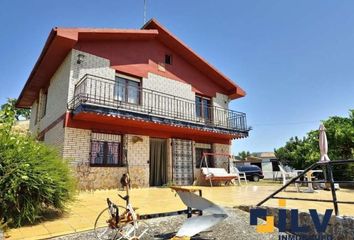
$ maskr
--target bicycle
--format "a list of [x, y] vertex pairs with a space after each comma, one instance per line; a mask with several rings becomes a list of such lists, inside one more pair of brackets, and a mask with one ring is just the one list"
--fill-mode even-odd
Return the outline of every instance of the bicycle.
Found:
[[119, 197], [126, 201], [126, 207], [114, 204], [108, 197], [107, 202], [108, 207], [103, 210], [98, 216], [95, 222], [94, 230], [96, 237], [100, 240], [137, 240], [154, 239], [151, 229], [147, 223], [139, 219], [139, 215], [136, 214], [135, 209], [129, 202], [129, 193], [124, 197], [118, 194]]

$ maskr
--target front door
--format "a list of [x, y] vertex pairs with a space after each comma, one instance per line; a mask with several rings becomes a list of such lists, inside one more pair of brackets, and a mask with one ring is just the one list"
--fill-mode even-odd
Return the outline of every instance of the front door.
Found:
[[193, 150], [193, 145], [192, 141], [188, 140], [174, 139], [172, 141], [172, 153], [173, 159], [172, 157], [173, 165], [173, 182], [177, 185], [192, 185], [193, 183]]
[[167, 183], [167, 141], [164, 139], [150, 138], [150, 161], [149, 159], [150, 167], [150, 178], [149, 180], [150, 186], [161, 186]]

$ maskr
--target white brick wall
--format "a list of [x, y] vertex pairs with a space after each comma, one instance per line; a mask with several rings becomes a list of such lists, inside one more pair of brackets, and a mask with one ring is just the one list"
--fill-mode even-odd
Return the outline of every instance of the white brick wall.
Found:
[[213, 114], [213, 120], [215, 124], [223, 126], [227, 126], [230, 122], [229, 122], [231, 117], [228, 110], [229, 99], [228, 96], [224, 95], [225, 94], [216, 93], [216, 97], [213, 97], [213, 101], [212, 102], [215, 107]]
[[89, 162], [90, 149], [91, 131], [92, 130], [88, 130], [73, 128], [65, 128], [64, 142], [63, 153], [63, 157], [68, 159], [74, 164], [81, 162]]
[[37, 124], [35, 123], [37, 114], [37, 105], [38, 105], [37, 101], [35, 101], [32, 106], [31, 109], [31, 114], [30, 118], [29, 129], [30, 133], [33, 133], [31, 134], [36, 135], [38, 132]]
[[[72, 50], [65, 59], [52, 78], [48, 90], [48, 95], [46, 115], [40, 120], [38, 124], [34, 124], [36, 117], [37, 102], [33, 103], [30, 124], [30, 131], [35, 134], [40, 132], [48, 126], [67, 111], [67, 103], [73, 99], [75, 84], [86, 74], [90, 74], [109, 79], [107, 81], [115, 79], [115, 70], [110, 67], [110, 61], [106, 59], [76, 50]], [[80, 162], [89, 163], [90, 143], [91, 137], [103, 140], [109, 140], [121, 141], [120, 137], [114, 136], [107, 134], [92, 134], [91, 130], [87, 130], [71, 128], [63, 128], [63, 122], [60, 122], [45, 134], [45, 142], [59, 148], [65, 158], [71, 159], [74, 164]], [[127, 141], [127, 159], [131, 168], [132, 181], [141, 186], [148, 186], [149, 182], [149, 136], [137, 136], [143, 139], [133, 144], [133, 137], [137, 135], [126, 135]], [[166, 78], [152, 73], [149, 73], [147, 78], [142, 78], [142, 87], [190, 100], [192, 104], [195, 100], [195, 94], [192, 90], [192, 85]], [[224, 108], [228, 108], [228, 96], [217, 93], [213, 100], [213, 105]], [[230, 145], [213, 144], [213, 149], [217, 152], [224, 151], [229, 152]], [[81, 64], [76, 63], [78, 54], [83, 54], [85, 57]], [[174, 109], [169, 106], [160, 106], [162, 110], [174, 111]], [[97, 175], [101, 173], [100, 167], [91, 172]], [[113, 87], [109, 89], [101, 89], [113, 95]], [[191, 107], [189, 115], [195, 115], [195, 108]], [[113, 172], [121, 174], [120, 170], [114, 171], [108, 170], [105, 173]], [[99, 89], [99, 84], [92, 88]], [[169, 164], [171, 164], [171, 156], [169, 156]], [[150, 104], [156, 104], [151, 101]], [[110, 99], [113, 96], [109, 95]]]
[[47, 104], [46, 113], [45, 117], [41, 121], [41, 131], [48, 126], [66, 112], [67, 108], [67, 98], [69, 83], [70, 72], [71, 66], [70, 67], [71, 59], [71, 53], [69, 53], [57, 71], [53, 76], [51, 80], [48, 88], [47, 97]]
[[64, 138], [65, 130], [63, 126], [63, 121], [61, 121], [57, 124], [47, 132], [45, 134], [44, 140], [47, 144], [52, 146], [58, 149], [59, 152], [62, 156], [63, 152]]
[[[100, 57], [74, 49], [67, 56], [52, 78], [48, 89], [47, 112], [43, 119], [39, 119], [39, 122], [36, 126], [34, 122], [36, 112], [33, 111], [30, 125], [30, 129], [33, 133], [38, 129], [39, 133], [59, 117], [64, 114], [67, 108], [67, 103], [73, 99], [75, 84], [86, 74], [91, 74], [111, 80], [115, 80], [115, 70], [110, 67], [110, 61]], [[192, 86], [188, 84], [151, 73], [149, 73], [147, 78], [143, 78], [142, 83], [143, 87], [186, 99], [188, 99], [194, 104], [195, 98], [195, 94], [192, 90]], [[93, 85], [92, 89], [102, 89], [97, 94], [103, 98], [103, 92], [106, 92], [106, 97], [113, 99], [114, 93], [114, 84], [104, 86], [107, 88], [102, 88], [103, 84]], [[228, 96], [218, 93], [213, 99], [213, 105], [223, 108], [228, 108]], [[179, 106], [178, 109], [183, 109], [181, 114], [195, 116], [195, 107]], [[227, 120], [223, 117], [226, 115], [218, 110], [218, 116], [214, 115], [214, 121], [226, 124]], [[161, 105], [158, 107], [162, 110], [171, 111], [175, 111], [174, 107], [167, 104], [165, 106]], [[77, 63], [79, 53], [85, 56], [81, 64]], [[152, 100], [144, 104], [157, 105], [157, 100]], [[36, 109], [36, 104], [34, 103], [31, 109]], [[89, 91], [88, 87], [86, 90]]]
[[188, 99], [194, 102], [195, 100], [195, 94], [192, 90], [192, 86], [189, 84], [183, 83], [179, 81], [160, 76], [152, 73], [148, 73], [148, 78], [144, 78], [143, 81], [143, 88], [147, 88], [153, 90], [161, 92], [175, 96], [183, 98]]
[[[41, 132], [43, 130], [65, 113], [67, 109], [67, 96], [69, 84], [71, 57], [70, 52], [58, 69], [51, 79], [50, 83], [48, 88], [46, 114], [42, 119], [38, 113], [34, 113], [31, 115], [30, 126], [30, 131], [34, 134]], [[43, 95], [43, 90], [42, 88], [38, 101], [40, 103], [42, 102], [41, 99]], [[38, 122], [39, 123], [35, 124], [35, 119], [34, 114], [38, 114]], [[39, 107], [39, 113], [44, 109], [41, 103]], [[32, 111], [37, 108], [35, 102], [32, 107]]]
[[[75, 84], [79, 82], [82, 77], [86, 74], [89, 74], [113, 80], [115, 80], [115, 70], [112, 68], [110, 68], [110, 60], [96, 56], [88, 53], [73, 49], [71, 53], [72, 54], [71, 63], [70, 83], [68, 97], [67, 101], [71, 101], [74, 95]], [[79, 53], [84, 55], [84, 60], [78, 65], [77, 61]], [[95, 87], [97, 90], [100, 86], [96, 85]], [[88, 93], [90, 90], [88, 87], [87, 89]], [[103, 97], [103, 88], [101, 94]]]
[[[76, 50], [72, 50], [65, 59], [51, 79], [48, 89], [47, 106], [45, 115], [41, 120], [39, 114], [35, 111], [37, 108], [37, 103], [35, 102], [32, 107], [32, 111], [30, 125], [30, 131], [35, 134], [41, 131], [50, 125], [54, 121], [66, 112], [68, 102], [72, 100], [75, 86], [76, 83], [87, 73], [107, 78], [114, 80], [115, 76], [115, 70], [110, 67], [110, 61], [106, 59]], [[84, 61], [80, 64], [77, 63], [77, 55], [81, 53], [85, 55]], [[42, 94], [39, 94], [38, 102], [40, 103]], [[35, 115], [37, 114], [38, 123], [35, 123]], [[41, 105], [39, 107], [39, 112], [43, 109]]]
[[[93, 133], [89, 130], [70, 128], [65, 128], [64, 139], [63, 156], [71, 161], [72, 165], [75, 166], [80, 163], [89, 164], [91, 138], [99, 140], [112, 141], [122, 141], [121, 136], [117, 135], [97, 133]], [[129, 135], [125, 135], [127, 142], [126, 146], [127, 150], [127, 159], [129, 164], [132, 182], [135, 186], [144, 187], [149, 186], [149, 136]], [[80, 180], [80, 185], [84, 188], [105, 188], [118, 187], [117, 182], [121, 176], [126, 170], [125, 166], [121, 168], [111, 167], [88, 167], [88, 171], [87, 175], [79, 176], [80, 178], [84, 177], [93, 182], [87, 185], [81, 178]], [[113, 173], [111, 177], [115, 179], [114, 181], [110, 181], [100, 180], [98, 176], [105, 176], [109, 173]], [[134, 143], [134, 137], [138, 137], [142, 139]]]
[[121, 142], [121, 135], [115, 135], [111, 134], [99, 133], [93, 132], [91, 136], [91, 139], [94, 140], [102, 141], [117, 142]]
[[[167, 78], [152, 73], [148, 73], [148, 78], [144, 78], [142, 84], [143, 88], [149, 89], [155, 91], [162, 93], [161, 96], [164, 100], [161, 100], [157, 97], [152, 97], [151, 93], [148, 98], [144, 96], [144, 105], [149, 107], [157, 107], [160, 111], [172, 113], [176, 114], [178, 117], [191, 116], [195, 116], [195, 108], [194, 104], [195, 98], [195, 94], [192, 90], [192, 86], [190, 84], [182, 83], [182, 82]], [[178, 98], [175, 99], [174, 97], [184, 98], [179, 100], [179, 104], [176, 103]], [[168, 98], [165, 94], [173, 95]], [[184, 99], [190, 100], [187, 103]], [[155, 96], [160, 94], [155, 92]]]
[[229, 100], [228, 96], [220, 93], [216, 93], [216, 97], [213, 97], [212, 100], [213, 106], [220, 107], [220, 108], [224, 108], [228, 109], [228, 105], [230, 100]]
[[[150, 143], [148, 136], [132, 135], [128, 134], [124, 136], [127, 142], [127, 158], [129, 166], [132, 184], [145, 187], [149, 186], [149, 165]], [[135, 137], [142, 138], [142, 142], [141, 140], [133, 142]]]
[[[126, 137], [128, 142], [127, 147], [127, 155], [129, 166], [141, 166], [148, 167], [149, 165], [148, 160], [149, 162], [149, 149], [150, 143], [149, 138], [148, 136], [132, 135], [128, 134], [124, 136]], [[137, 141], [134, 144], [134, 138], [137, 138], [135, 137], [141, 138]], [[139, 140], [141, 139], [143, 140], [141, 141]]]

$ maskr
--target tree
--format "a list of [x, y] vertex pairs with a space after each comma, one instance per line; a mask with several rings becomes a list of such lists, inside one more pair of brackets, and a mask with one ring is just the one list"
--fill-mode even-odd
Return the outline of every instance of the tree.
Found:
[[26, 120], [30, 119], [30, 109], [26, 109], [16, 108], [15, 103], [16, 105], [17, 99], [13, 98], [8, 98], [8, 102], [2, 105], [1, 106], [1, 110], [3, 110], [7, 108], [13, 109], [14, 112], [14, 116], [17, 121], [20, 120], [20, 117], [24, 118]]
[[[354, 159], [354, 110], [350, 110], [349, 117], [342, 117], [334, 116], [322, 122], [325, 125], [328, 142], [328, 155], [331, 160], [339, 160]], [[318, 141], [319, 134], [319, 130], [312, 130], [302, 139], [295, 137], [290, 138], [286, 143], [285, 146], [275, 149], [275, 155], [280, 161], [297, 169], [303, 169], [320, 159], [319, 140]], [[354, 177], [354, 170], [352, 170], [353, 166], [349, 165], [345, 166], [337, 166], [336, 176], [340, 179], [344, 179], [350, 177]]]
[[243, 151], [238, 153], [238, 157], [243, 160], [246, 160], [247, 157], [251, 156], [251, 153], [248, 151]]

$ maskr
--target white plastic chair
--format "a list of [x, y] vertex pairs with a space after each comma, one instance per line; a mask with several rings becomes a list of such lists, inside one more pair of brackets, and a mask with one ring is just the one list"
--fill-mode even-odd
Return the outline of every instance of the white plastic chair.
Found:
[[[281, 173], [283, 181], [283, 186], [286, 185], [287, 182], [298, 175], [297, 172], [290, 172], [284, 171], [286, 170], [282, 167], [284, 166], [279, 165], [279, 169]], [[299, 191], [299, 187], [298, 183], [295, 183], [295, 185], [297, 189], [298, 193]]]
[[233, 173], [236, 174], [238, 180], [238, 184], [241, 185], [241, 179], [243, 179], [244, 180], [246, 184], [248, 184], [247, 181], [246, 174], [245, 172], [241, 172], [236, 168], [238, 167], [232, 167]]

